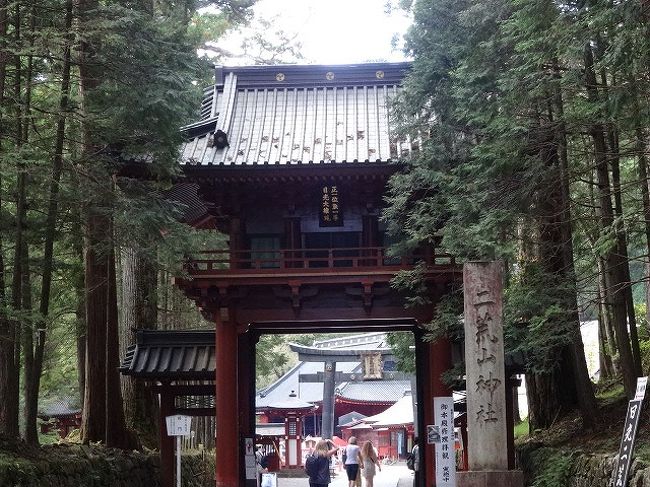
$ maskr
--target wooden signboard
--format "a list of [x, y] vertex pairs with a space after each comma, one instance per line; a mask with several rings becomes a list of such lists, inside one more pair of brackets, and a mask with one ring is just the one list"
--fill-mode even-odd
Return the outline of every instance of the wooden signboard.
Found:
[[614, 477], [611, 484], [615, 487], [627, 487], [629, 470], [632, 461], [635, 439], [641, 414], [641, 410], [647, 384], [648, 378], [637, 378], [637, 390], [634, 399], [629, 401], [627, 413], [624, 425], [623, 433], [619, 449], [618, 459], [614, 473]]
[[326, 185], [321, 188], [320, 200], [319, 221], [321, 227], [336, 227], [343, 226], [343, 215], [339, 190], [337, 185]]

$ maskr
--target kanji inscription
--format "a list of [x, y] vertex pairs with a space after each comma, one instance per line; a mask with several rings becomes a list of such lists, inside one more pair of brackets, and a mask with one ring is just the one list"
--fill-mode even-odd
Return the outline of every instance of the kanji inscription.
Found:
[[467, 386], [468, 440], [470, 470], [507, 470], [507, 449], [503, 447], [507, 442], [506, 430], [505, 385], [502, 309], [503, 275], [503, 265], [499, 262], [479, 262], [464, 264], [464, 289], [465, 349]]
[[343, 222], [340, 196], [338, 186], [334, 185], [329, 186], [323, 186], [321, 191], [320, 214], [320, 226], [343, 226]]
[[438, 427], [440, 435], [440, 441], [436, 443], [435, 448], [436, 487], [456, 487], [456, 481], [455, 433], [454, 428], [454, 410], [453, 397], [434, 397], [434, 419]]

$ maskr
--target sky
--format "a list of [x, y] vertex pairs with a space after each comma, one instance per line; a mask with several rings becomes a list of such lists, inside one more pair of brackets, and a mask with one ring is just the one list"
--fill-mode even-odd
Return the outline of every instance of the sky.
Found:
[[[289, 35], [296, 34], [296, 40], [302, 44], [301, 52], [304, 58], [300, 63], [327, 64], [339, 64], [375, 61], [402, 61], [406, 59], [402, 51], [391, 48], [391, 41], [394, 35], [403, 35], [411, 22], [403, 12], [394, 12], [390, 15], [385, 12], [385, 0], [259, 0], [254, 7], [255, 16], [271, 21], [274, 29], [279, 27]], [[219, 43], [219, 47], [231, 52], [238, 52], [244, 35], [228, 34]], [[248, 60], [239, 58], [224, 59], [224, 64], [246, 64]]]

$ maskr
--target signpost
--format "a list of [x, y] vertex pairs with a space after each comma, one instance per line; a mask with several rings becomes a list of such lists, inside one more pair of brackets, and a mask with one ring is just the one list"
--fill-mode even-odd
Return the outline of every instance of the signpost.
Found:
[[629, 401], [627, 413], [624, 425], [623, 433], [619, 449], [618, 459], [615, 470], [614, 478], [611, 485], [614, 487], [627, 487], [629, 469], [631, 464], [636, 434], [638, 427], [641, 410], [648, 380], [648, 377], [637, 378], [637, 387], [634, 399]]
[[435, 444], [440, 443], [440, 429], [439, 425], [427, 425], [427, 444]]
[[[456, 487], [456, 468], [455, 445], [453, 397], [434, 397], [434, 419], [438, 429], [439, 437], [435, 439], [435, 426], [429, 430], [435, 445], [436, 487]], [[429, 443], [430, 438], [426, 439]]]
[[254, 438], [245, 438], [245, 462], [246, 480], [250, 480], [257, 479], [257, 472], [256, 455], [254, 447]]
[[176, 483], [177, 487], [181, 487], [181, 437], [190, 434], [191, 422], [191, 416], [181, 415], [166, 416], [167, 434], [170, 436], [176, 436], [176, 452], [177, 456], [176, 467]]

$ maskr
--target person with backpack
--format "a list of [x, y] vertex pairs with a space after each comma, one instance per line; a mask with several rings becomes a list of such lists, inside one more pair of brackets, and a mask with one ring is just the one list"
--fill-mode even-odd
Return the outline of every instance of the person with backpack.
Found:
[[305, 471], [309, 478], [309, 483], [310, 487], [327, 487], [330, 482], [330, 459], [338, 450], [330, 440], [320, 440], [316, 445], [314, 451], [305, 459]]
[[258, 486], [261, 485], [262, 478], [262, 474], [268, 472], [268, 456], [263, 453], [261, 445], [258, 445], [255, 453], [257, 476], [258, 474]]
[[419, 452], [418, 437], [414, 437], [414, 445], [412, 449], [411, 454], [413, 461], [414, 481], [413, 486], [418, 487], [419, 483], [419, 475], [420, 457]]

